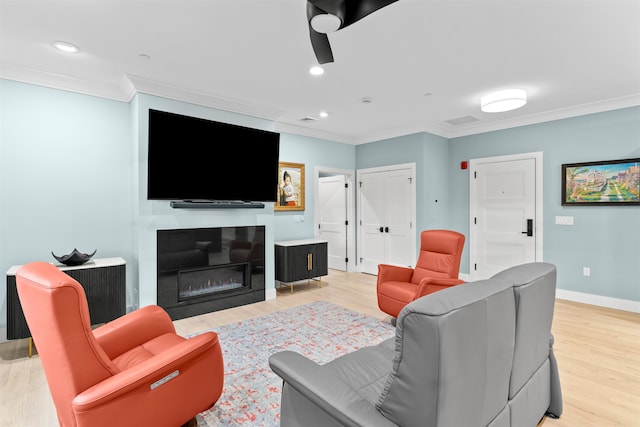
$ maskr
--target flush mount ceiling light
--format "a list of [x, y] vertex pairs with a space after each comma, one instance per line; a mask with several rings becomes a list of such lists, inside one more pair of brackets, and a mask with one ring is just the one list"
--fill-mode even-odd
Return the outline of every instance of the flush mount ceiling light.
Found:
[[319, 114], [320, 117], [323, 118], [327, 118], [329, 115], [330, 114], [326, 111], [321, 111]]
[[521, 107], [525, 105], [527, 101], [527, 95], [525, 91], [521, 89], [510, 89], [501, 91], [500, 91], [481, 97], [481, 110], [484, 112], [503, 112], [513, 110]]
[[316, 32], [325, 34], [334, 32], [338, 30], [342, 24], [342, 20], [337, 16], [332, 14], [325, 13], [323, 14], [319, 14], [312, 17], [310, 22], [311, 26]]
[[51, 43], [55, 48], [66, 53], [75, 53], [79, 52], [79, 48], [75, 45], [71, 43], [63, 41], [55, 41]]

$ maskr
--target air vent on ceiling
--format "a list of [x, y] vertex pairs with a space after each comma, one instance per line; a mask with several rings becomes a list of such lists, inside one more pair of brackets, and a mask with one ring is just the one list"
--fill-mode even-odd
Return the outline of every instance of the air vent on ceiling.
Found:
[[446, 122], [455, 126], [471, 123], [472, 123], [480, 120], [472, 116], [464, 116], [462, 117], [461, 117], [449, 120], [446, 120]]

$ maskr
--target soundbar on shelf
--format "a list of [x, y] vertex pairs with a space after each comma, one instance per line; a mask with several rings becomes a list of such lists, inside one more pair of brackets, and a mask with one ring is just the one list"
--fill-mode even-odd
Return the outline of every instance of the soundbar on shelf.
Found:
[[225, 209], [248, 208], [264, 208], [265, 206], [263, 202], [241, 201], [195, 200], [185, 200], [181, 201], [171, 201], [169, 205], [173, 208], [200, 209]]

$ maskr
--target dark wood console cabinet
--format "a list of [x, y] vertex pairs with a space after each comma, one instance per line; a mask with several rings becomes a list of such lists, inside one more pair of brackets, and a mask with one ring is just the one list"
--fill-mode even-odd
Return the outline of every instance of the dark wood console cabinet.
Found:
[[308, 239], [310, 240], [299, 240], [275, 242], [275, 279], [283, 283], [291, 284], [291, 290], [293, 290], [293, 286], [292, 282], [317, 278], [328, 275], [328, 249], [327, 242], [323, 240]]
[[[90, 312], [91, 324], [101, 324], [115, 319], [126, 313], [126, 264], [123, 258], [106, 258], [102, 259], [96, 259], [79, 266], [57, 266], [64, 272], [78, 281], [84, 288]], [[25, 319], [17, 293], [15, 272], [22, 266], [11, 266], [6, 274], [7, 288], [7, 339], [17, 339], [30, 337], [30, 332]]]

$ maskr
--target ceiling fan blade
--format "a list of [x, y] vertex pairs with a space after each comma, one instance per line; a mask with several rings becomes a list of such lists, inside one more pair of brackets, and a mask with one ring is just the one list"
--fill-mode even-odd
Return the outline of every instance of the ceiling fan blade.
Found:
[[328, 37], [326, 34], [319, 33], [310, 28], [310, 33], [311, 43], [318, 62], [320, 64], [330, 63], [334, 62], [334, 60]]
[[334, 60], [330, 44], [327, 35], [323, 33], [319, 33], [314, 30], [311, 25], [311, 20], [315, 15], [327, 13], [319, 8], [309, 1], [307, 3], [307, 17], [309, 28], [310, 38], [312, 46], [318, 62], [319, 64], [332, 63]]

